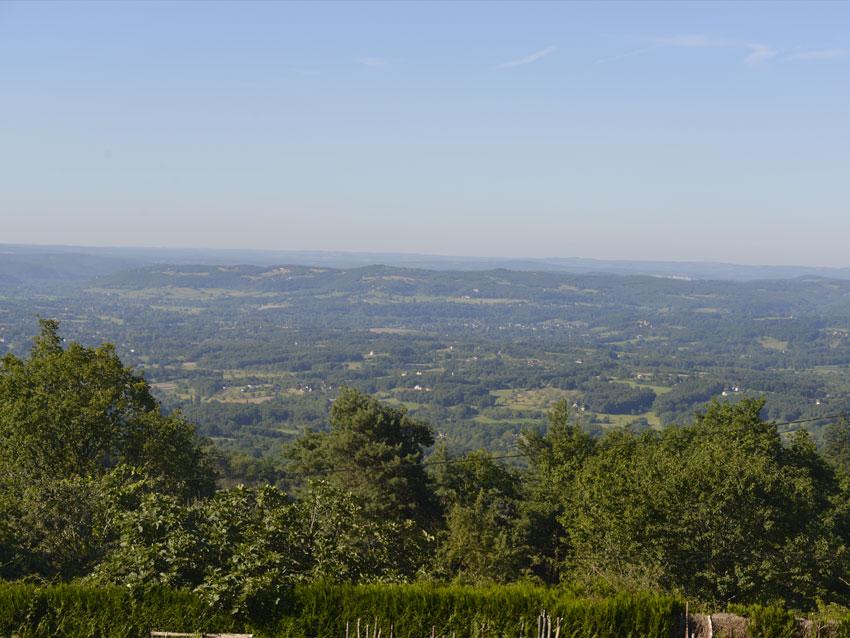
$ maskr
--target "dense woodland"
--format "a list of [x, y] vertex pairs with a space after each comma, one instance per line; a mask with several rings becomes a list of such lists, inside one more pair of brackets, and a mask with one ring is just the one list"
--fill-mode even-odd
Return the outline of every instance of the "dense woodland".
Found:
[[136, 592], [161, 587], [190, 592], [210, 608], [253, 622], [268, 622], [282, 615], [295, 587], [329, 581], [351, 583], [449, 582], [459, 584], [535, 583], [586, 593], [665, 592], [719, 607], [777, 601], [803, 610], [850, 604], [850, 424], [838, 419], [824, 429], [821, 452], [803, 428], [782, 437], [775, 424], [762, 419], [763, 400], [713, 401], [688, 424], [660, 429], [611, 428], [594, 437], [575, 421], [567, 400], [555, 402], [543, 423], [522, 430], [511, 451], [451, 453], [433, 426], [405, 410], [351, 388], [342, 388], [328, 410], [328, 429], [304, 432], [283, 447], [278, 465], [252, 487], [222, 482], [222, 455], [180, 413], [163, 413], [147, 382], [123, 364], [111, 344], [93, 348], [63, 341], [56, 321], [44, 320], [31, 352], [22, 357], [7, 353], [0, 369], [0, 574], [3, 578], [122, 586]]

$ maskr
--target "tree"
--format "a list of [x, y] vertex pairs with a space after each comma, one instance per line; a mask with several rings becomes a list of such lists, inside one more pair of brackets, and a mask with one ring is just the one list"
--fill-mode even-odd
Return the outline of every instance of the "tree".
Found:
[[568, 562], [575, 575], [677, 589], [702, 600], [748, 602], [780, 598], [798, 606], [812, 605], [817, 598], [826, 599], [837, 590], [838, 578], [848, 565], [846, 514], [836, 505], [842, 499], [839, 482], [803, 433], [784, 446], [775, 425], [760, 419], [763, 401], [747, 399], [735, 404], [712, 403], [691, 427], [666, 429], [662, 434], [635, 435], [620, 431], [607, 436], [577, 475], [575, 483], [576, 509], [561, 519], [573, 547]]
[[577, 424], [571, 423], [568, 402], [562, 399], [555, 404], [548, 413], [548, 429], [544, 434], [526, 429], [519, 441], [520, 448], [528, 460], [529, 466], [523, 477], [523, 496], [521, 504], [521, 524], [524, 530], [530, 552], [529, 561], [533, 573], [550, 585], [558, 582], [562, 566], [568, 550], [566, 532], [560, 520], [571, 507], [574, 477], [594, 450], [593, 440]]
[[380, 524], [366, 519], [352, 497], [321, 482], [311, 482], [303, 500], [295, 503], [280, 490], [271, 486], [248, 488], [242, 486], [217, 492], [212, 498], [186, 503], [171, 495], [137, 489], [135, 507], [116, 510], [118, 541], [89, 577], [91, 582], [119, 584], [136, 590], [161, 585], [195, 591], [213, 608], [256, 623], [271, 622], [288, 603], [288, 595], [295, 583], [322, 580], [353, 583], [404, 579], [406, 556], [396, 553], [396, 538], [403, 531], [392, 524]]
[[178, 415], [167, 416], [162, 413], [146, 382], [121, 363], [112, 345], [105, 344], [97, 348], [87, 348], [75, 342], [63, 349], [56, 320], [40, 320], [41, 330], [28, 359], [22, 360], [9, 353], [0, 362], [0, 468], [8, 475], [33, 480], [100, 475], [121, 464], [137, 468], [146, 475], [166, 479], [187, 493], [211, 492], [214, 477], [206, 456], [195, 436], [193, 427]]
[[99, 583], [115, 583], [138, 589], [159, 585], [194, 590], [211, 606], [243, 619], [266, 623], [274, 618], [286, 603], [288, 593], [308, 562], [300, 538], [298, 509], [281, 491], [274, 487], [246, 488], [240, 487], [221, 491], [210, 498], [187, 504], [174, 496], [155, 492], [146, 493], [135, 508], [121, 512], [118, 517], [119, 541], [91, 575], [90, 580]]
[[321, 433], [307, 433], [288, 449], [288, 455], [292, 462], [290, 470], [294, 475], [308, 478], [322, 476], [329, 485], [352, 494], [367, 516], [379, 521], [403, 521], [408, 519], [425, 529], [433, 525], [436, 517], [436, 504], [428, 477], [422, 464], [425, 449], [434, 443], [432, 430], [427, 424], [410, 417], [404, 408], [391, 407], [353, 389], [344, 388], [332, 405], [330, 415], [330, 431]]
[[[377, 521], [367, 516], [353, 495], [332, 486], [325, 480], [311, 481], [298, 505], [301, 543], [307, 556], [304, 572], [298, 578], [303, 581], [326, 580], [351, 583], [404, 580], [417, 569], [426, 550], [426, 537], [421, 537], [420, 547], [415, 544], [416, 536], [411, 534], [411, 521]], [[409, 538], [404, 552], [397, 552], [399, 538]]]
[[517, 472], [499, 464], [486, 451], [477, 451], [453, 463], [444, 463], [438, 474], [438, 490], [447, 514], [445, 528], [439, 536], [440, 543], [435, 558], [434, 567], [437, 575], [446, 578], [454, 578], [462, 582], [506, 582], [515, 579], [525, 569], [524, 559], [527, 553], [517, 524], [520, 490], [520, 480]]
[[850, 421], [846, 417], [842, 417], [835, 423], [831, 424], [825, 428], [823, 438], [823, 451], [824, 457], [845, 475], [850, 475]]
[[184, 498], [210, 492], [215, 484], [212, 467], [190, 424], [177, 415], [163, 415], [146, 382], [122, 365], [111, 344], [89, 349], [74, 342], [64, 349], [56, 321], [41, 320], [41, 331], [27, 360], [8, 354], [0, 362], [0, 514], [4, 520], [6, 560], [0, 573], [12, 577], [32, 573], [52, 578], [68, 578], [85, 573], [101, 554], [108, 539], [104, 528], [109, 491], [118, 488], [116, 481], [130, 475], [154, 479], [158, 490]]

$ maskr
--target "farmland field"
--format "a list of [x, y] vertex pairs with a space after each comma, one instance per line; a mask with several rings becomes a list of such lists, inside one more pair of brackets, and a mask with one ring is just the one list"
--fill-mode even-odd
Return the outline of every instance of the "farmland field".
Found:
[[783, 421], [830, 414], [850, 409], [850, 337], [850, 283], [817, 279], [764, 282], [690, 281], [605, 274], [578, 275], [503, 271], [442, 272], [377, 266], [345, 270], [295, 266], [182, 266], [130, 269], [35, 294], [19, 287], [6, 288], [0, 307], [0, 348], [22, 354], [35, 328], [35, 315], [57, 316], [67, 336], [85, 343], [114, 342], [123, 359], [144, 373], [168, 408], [179, 408], [219, 442], [260, 456], [277, 448], [288, 432], [325, 427], [327, 405], [342, 385], [357, 387], [407, 408], [435, 425], [459, 451], [479, 445], [502, 450], [525, 427], [540, 427], [547, 408], [563, 397], [574, 407], [574, 418], [592, 433], [618, 427], [654, 428], [691, 418], [694, 410], [707, 400], [760, 396], [767, 398], [766, 415]]

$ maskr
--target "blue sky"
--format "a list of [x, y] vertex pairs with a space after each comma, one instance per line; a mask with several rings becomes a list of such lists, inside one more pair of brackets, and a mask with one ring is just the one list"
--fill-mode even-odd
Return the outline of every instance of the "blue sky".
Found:
[[0, 242], [350, 250], [498, 256], [568, 256], [850, 266], [850, 3], [403, 3], [3, 2], [0, 10]]

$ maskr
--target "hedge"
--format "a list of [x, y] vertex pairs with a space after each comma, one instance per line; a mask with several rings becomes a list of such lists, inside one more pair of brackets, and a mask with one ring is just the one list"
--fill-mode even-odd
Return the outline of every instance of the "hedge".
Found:
[[554, 636], [557, 619], [561, 618], [560, 637], [565, 638], [602, 638], [615, 637], [669, 638], [679, 619], [681, 606], [670, 597], [644, 595], [622, 595], [609, 598], [579, 598], [553, 589], [524, 585], [482, 587], [438, 586], [427, 584], [362, 586], [316, 585], [296, 589], [292, 609], [281, 621], [275, 634], [281, 638], [345, 636], [346, 623], [353, 638], [358, 617], [365, 637], [365, 624], [370, 624], [370, 638], [375, 635], [374, 628], [376, 619], [383, 638], [388, 638], [391, 626], [394, 638], [422, 638], [434, 630], [437, 636], [471, 638], [504, 636], [536, 638], [538, 617], [544, 610], [552, 619]]
[[226, 615], [213, 613], [202, 605], [198, 599], [190, 593], [159, 588], [150, 589], [139, 595], [121, 587], [95, 587], [79, 584], [68, 584], [44, 586], [15, 583], [0, 583], [0, 636], [18, 635], [22, 638], [63, 637], [76, 638], [147, 638], [151, 628], [178, 631], [232, 631], [236, 626]]
[[[432, 633], [445, 638], [536, 638], [538, 618], [544, 610], [551, 619], [553, 638], [560, 618], [560, 638], [669, 638], [680, 619], [681, 607], [673, 597], [625, 594], [607, 598], [582, 598], [553, 589], [524, 585], [469, 587], [425, 584], [348, 586], [333, 584], [315, 584], [296, 588], [273, 625], [253, 629], [259, 638], [344, 638], [348, 626], [349, 638], [356, 638], [359, 618], [361, 638], [375, 638], [379, 627], [381, 638], [419, 638], [425, 638]], [[5, 582], [0, 585], [0, 636], [18, 635], [22, 638], [62, 637], [73, 638], [143, 638], [152, 629], [172, 631], [252, 631], [224, 614], [211, 612], [192, 593], [153, 588], [141, 594], [117, 587], [93, 587], [82, 584], [39, 586]]]

